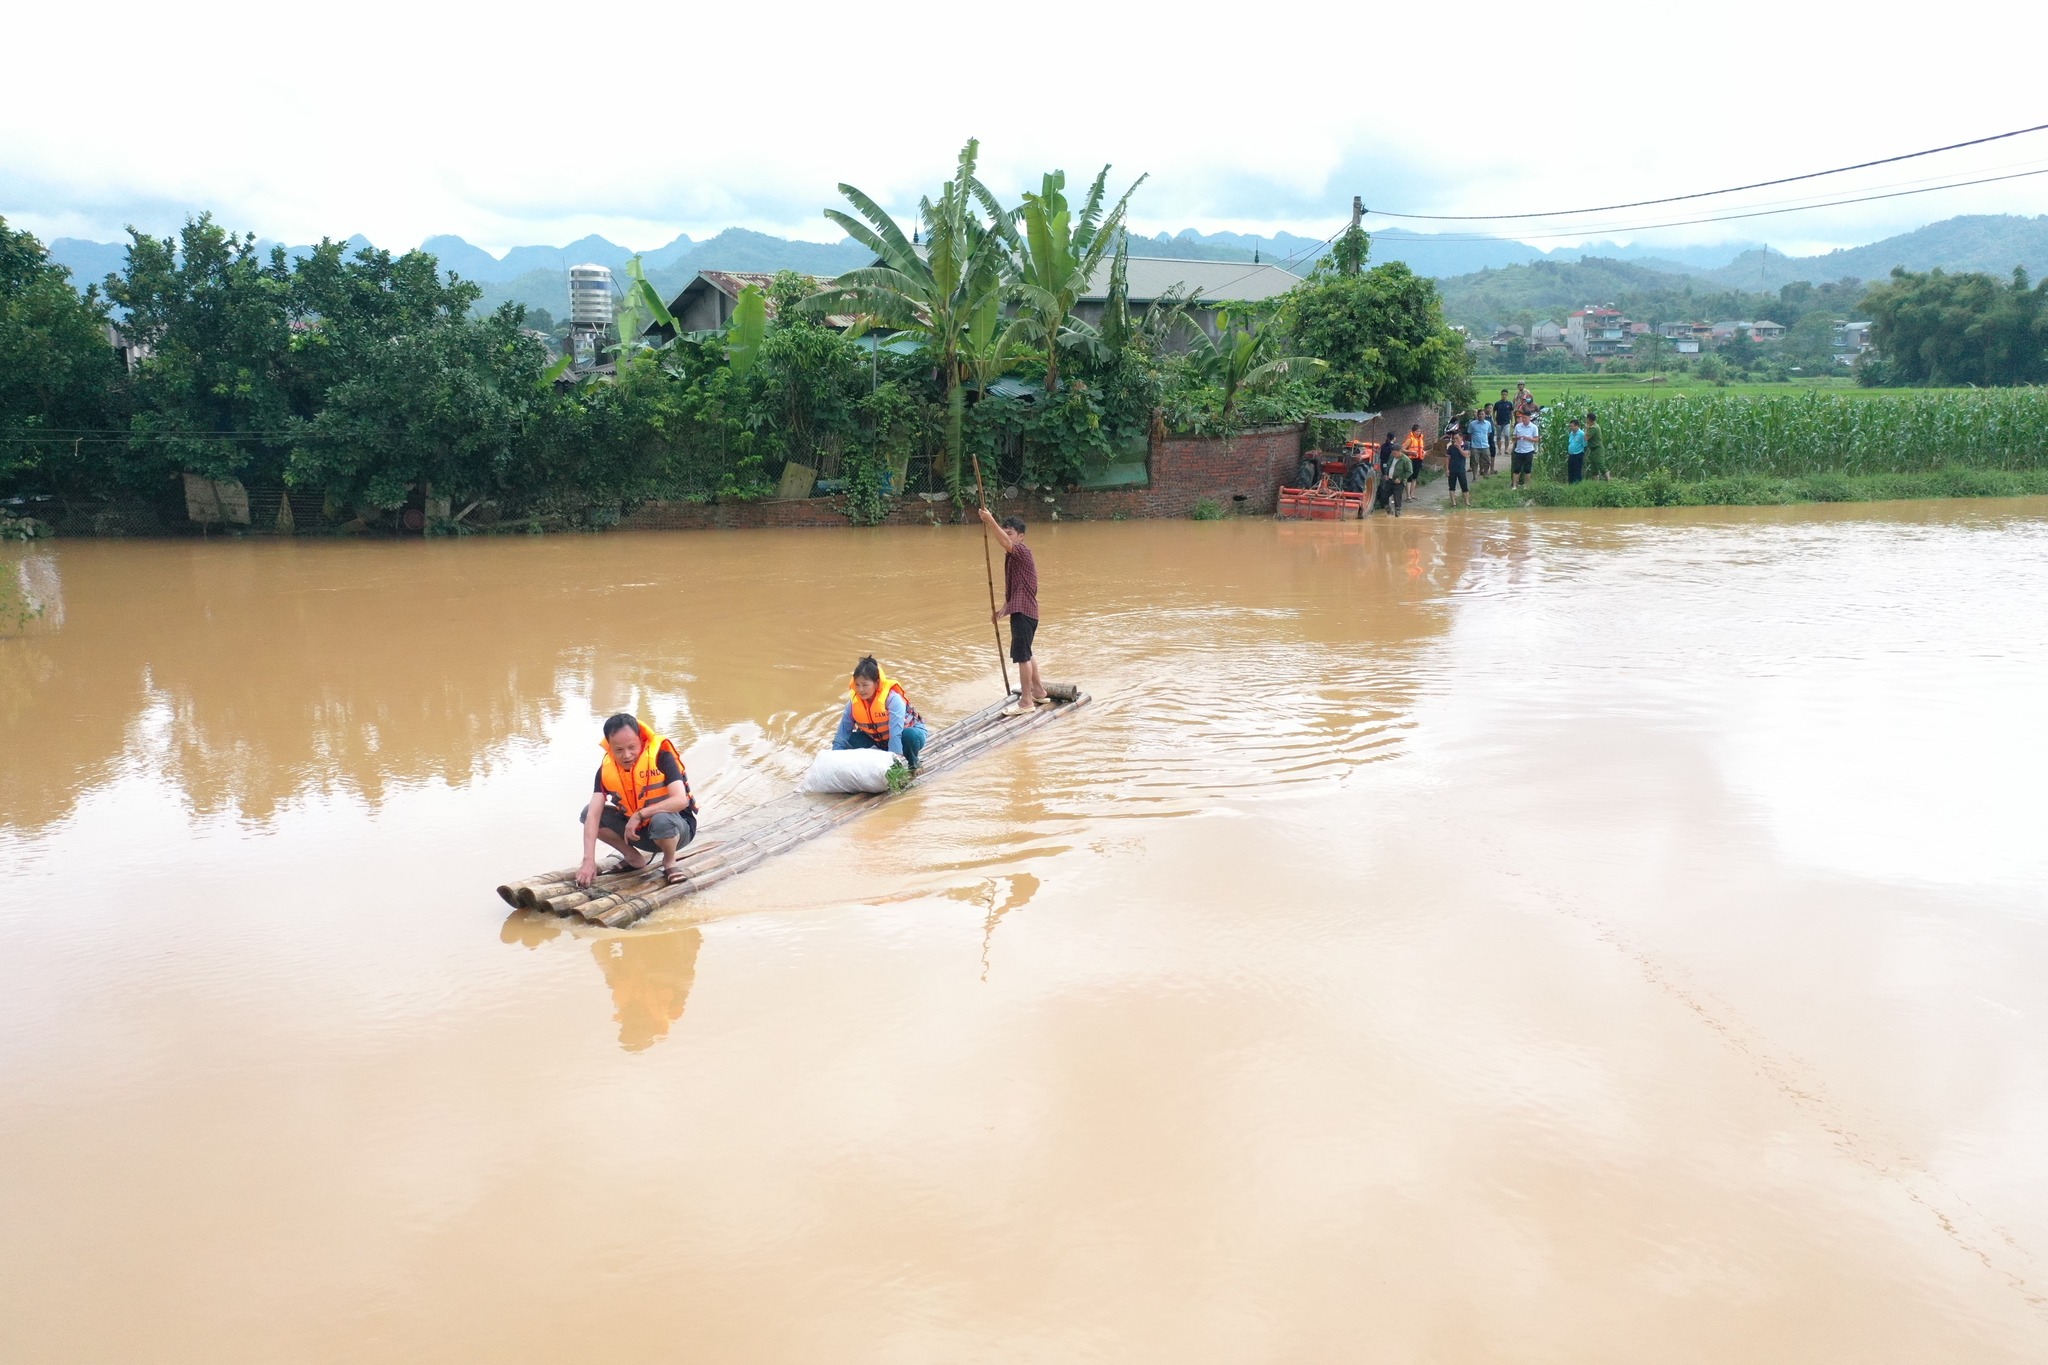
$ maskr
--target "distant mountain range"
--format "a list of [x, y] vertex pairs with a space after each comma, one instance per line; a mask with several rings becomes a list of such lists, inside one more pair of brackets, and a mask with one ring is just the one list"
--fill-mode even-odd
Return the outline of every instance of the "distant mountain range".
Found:
[[[1883, 278], [1895, 265], [1913, 269], [1981, 270], [2003, 276], [2019, 265], [2036, 277], [2048, 275], [2048, 216], [1976, 215], [1947, 219], [1876, 243], [1809, 257], [1790, 257], [1753, 243], [1688, 248], [1591, 245], [1546, 251], [1513, 239], [1387, 230], [1373, 234], [1372, 261], [1403, 260], [1419, 273], [1483, 287], [1485, 271], [1596, 259], [1615, 287], [1640, 284], [1649, 274], [1683, 277], [1724, 288], [1763, 292], [1793, 282]], [[483, 286], [482, 309], [515, 300], [559, 318], [567, 313], [566, 267], [591, 261], [621, 272], [634, 252], [595, 234], [559, 247], [522, 245], [498, 257], [451, 234], [424, 241], [446, 270]], [[701, 242], [684, 235], [639, 255], [655, 287], [671, 297], [700, 270], [769, 271], [789, 269], [828, 276], [867, 263], [867, 252], [849, 238], [832, 244], [788, 239], [734, 227]], [[1131, 238], [1132, 255], [1268, 262], [1304, 273], [1326, 245], [1294, 234], [1258, 235], [1188, 231]], [[68, 268], [81, 288], [123, 268], [126, 245], [60, 237], [49, 244], [52, 259]]]

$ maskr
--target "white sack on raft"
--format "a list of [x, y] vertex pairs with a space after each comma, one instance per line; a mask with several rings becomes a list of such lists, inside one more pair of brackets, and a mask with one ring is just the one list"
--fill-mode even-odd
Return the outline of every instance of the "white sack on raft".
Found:
[[862, 749], [858, 750], [828, 750], [819, 754], [801, 783], [799, 790], [811, 793], [882, 793], [888, 791], [888, 774], [892, 767], [904, 761], [886, 750]]

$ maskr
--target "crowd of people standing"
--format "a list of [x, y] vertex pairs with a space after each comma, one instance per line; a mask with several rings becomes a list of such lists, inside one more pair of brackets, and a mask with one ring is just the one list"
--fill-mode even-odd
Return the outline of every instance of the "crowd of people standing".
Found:
[[[1503, 388], [1497, 401], [1453, 414], [1442, 434], [1448, 505], [1471, 504], [1471, 479], [1496, 474], [1501, 459], [1507, 462], [1512, 488], [1526, 487], [1533, 476], [1545, 413], [1524, 381], [1511, 390]], [[1371, 493], [1371, 508], [1398, 516], [1416, 491], [1423, 466], [1430, 454], [1430, 443], [1420, 423], [1414, 423], [1404, 437], [1389, 430], [1377, 444], [1348, 442], [1341, 487], [1352, 493]], [[1574, 484], [1586, 478], [1608, 478], [1597, 415], [1589, 409], [1582, 418], [1569, 419], [1567, 438], [1567, 479]], [[1320, 478], [1314, 454], [1303, 456], [1302, 487], [1316, 486]]]
[[[1541, 447], [1541, 424], [1545, 414], [1525, 383], [1518, 383], [1514, 391], [1503, 388], [1497, 401], [1454, 417], [1446, 448], [1462, 434], [1464, 448], [1471, 453], [1475, 473], [1483, 477], [1495, 473], [1497, 460], [1507, 458], [1512, 487], [1525, 487], [1533, 475], [1536, 456]], [[1603, 440], [1595, 412], [1589, 409], [1582, 418], [1570, 419], [1567, 437], [1567, 482], [1577, 483], [1588, 477], [1609, 478], [1604, 459]], [[1453, 455], [1452, 472], [1459, 472], [1460, 461]], [[1460, 489], [1454, 482], [1451, 492], [1454, 499]], [[1469, 505], [1469, 484], [1464, 490]]]

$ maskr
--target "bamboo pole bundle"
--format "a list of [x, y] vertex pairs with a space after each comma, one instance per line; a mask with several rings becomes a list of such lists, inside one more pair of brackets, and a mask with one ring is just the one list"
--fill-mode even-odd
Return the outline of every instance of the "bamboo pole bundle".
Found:
[[[683, 851], [678, 860], [681, 876], [671, 884], [661, 875], [658, 858], [646, 868], [604, 874], [586, 888], [576, 886], [572, 867], [500, 885], [497, 893], [514, 907], [579, 918], [613, 928], [628, 926], [664, 905], [744, 872], [895, 798], [899, 793], [818, 796], [792, 793], [743, 811], [719, 827], [717, 837]], [[1046, 689], [1060, 703], [1014, 719], [1001, 716], [1008, 697], [946, 728], [928, 744], [920, 765], [919, 782], [957, 767], [1085, 705], [1090, 697], [1071, 685], [1055, 684]]]

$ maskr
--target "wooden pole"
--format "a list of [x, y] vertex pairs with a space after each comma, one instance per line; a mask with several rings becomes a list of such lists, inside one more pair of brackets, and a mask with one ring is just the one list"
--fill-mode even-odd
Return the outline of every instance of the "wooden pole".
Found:
[[[1000, 628], [995, 618], [997, 607], [993, 583], [992, 560], [986, 523], [982, 524], [985, 568], [987, 576], [992, 618], [991, 622], [1006, 695], [1010, 694], [1011, 688], [1007, 665], [1007, 658], [1003, 650]], [[976, 481], [978, 502], [982, 511], [987, 511], [986, 495], [977, 453], [970, 451]]]

